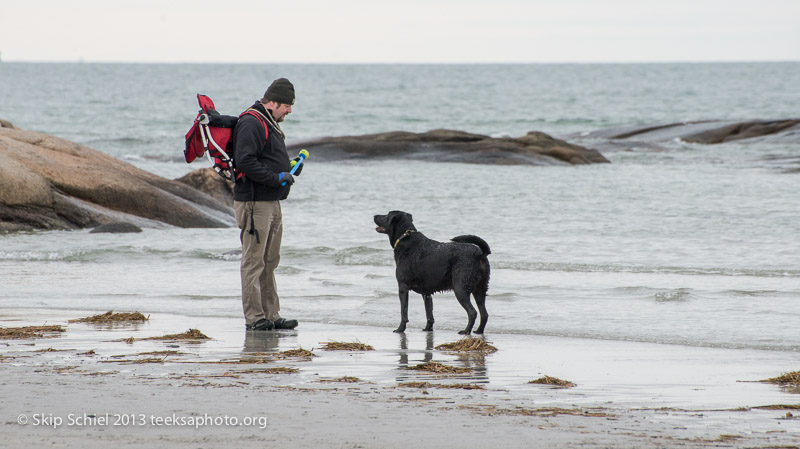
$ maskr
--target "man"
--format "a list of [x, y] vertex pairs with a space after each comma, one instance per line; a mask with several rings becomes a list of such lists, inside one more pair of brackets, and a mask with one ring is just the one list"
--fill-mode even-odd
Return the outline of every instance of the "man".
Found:
[[[245, 175], [236, 180], [234, 191], [234, 210], [242, 245], [241, 276], [243, 308], [247, 330], [294, 329], [299, 323], [295, 320], [288, 320], [280, 317], [280, 306], [274, 274], [279, 262], [282, 233], [282, 215], [279, 201], [286, 199], [295, 180], [289, 172], [291, 166], [285, 143], [285, 136], [279, 125], [291, 111], [295, 98], [294, 86], [286, 78], [279, 78], [271, 84], [262, 98], [240, 116], [234, 130], [234, 157], [237, 169]], [[295, 175], [299, 175], [302, 168], [301, 164]]]

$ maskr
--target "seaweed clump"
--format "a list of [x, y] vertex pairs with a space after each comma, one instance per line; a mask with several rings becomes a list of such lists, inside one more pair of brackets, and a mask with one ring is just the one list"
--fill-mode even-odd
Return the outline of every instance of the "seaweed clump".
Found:
[[322, 349], [327, 350], [335, 350], [358, 351], [370, 351], [375, 350], [373, 346], [368, 345], [358, 342], [344, 342], [332, 341], [330, 342], [322, 343]]
[[349, 383], [356, 383], [361, 382], [361, 379], [357, 377], [349, 376], [338, 377], [340, 378], [330, 379], [324, 379], [319, 381], [321, 382], [325, 382], [332, 383], [330, 382]]
[[73, 320], [69, 320], [70, 323], [101, 323], [99, 324], [109, 323], [142, 322], [149, 321], [149, 316], [144, 316], [141, 312], [121, 313], [113, 313], [113, 311], [109, 311], [105, 313]]
[[435, 349], [440, 350], [459, 352], [472, 352], [493, 353], [497, 351], [498, 349], [481, 338], [477, 337], [467, 337], [455, 342], [442, 344], [435, 347]]
[[800, 386], [800, 371], [791, 372], [785, 373], [780, 376], [772, 378], [761, 380], [760, 382], [789, 385]]
[[274, 355], [275, 357], [280, 359], [291, 358], [301, 358], [308, 359], [317, 356], [310, 351], [302, 348], [294, 349], [280, 352]]
[[177, 334], [170, 334], [157, 337], [138, 338], [132, 337], [124, 339], [112, 340], [123, 342], [130, 344], [134, 343], [134, 341], [150, 340], [171, 341], [175, 341], [179, 340], [186, 341], [195, 341], [210, 340], [210, 338], [197, 329], [190, 329], [186, 332]]
[[469, 368], [462, 368], [445, 365], [441, 363], [437, 362], [427, 362], [408, 368], [408, 369], [412, 370], [432, 372], [438, 374], [458, 374], [467, 373], [471, 371]]
[[[18, 327], [0, 328], [0, 339], [30, 339], [47, 337], [46, 336], [45, 334], [52, 334], [67, 331], [61, 325], [52, 325], [46, 326], [32, 326]], [[48, 338], [55, 335], [47, 335]]]
[[140, 339], [143, 340], [210, 340], [210, 338], [197, 329], [190, 329], [184, 333], [174, 334], [170, 334], [158, 337], [151, 337]]
[[286, 367], [271, 367], [273, 368], [259, 369], [250, 369], [246, 370], [236, 371], [237, 374], [290, 374], [299, 372], [298, 368]]
[[528, 384], [539, 384], [556, 386], [562, 388], [569, 388], [574, 387], [577, 385], [570, 381], [564, 380], [546, 375], [538, 379], [529, 381]]
[[428, 382], [409, 382], [405, 383], [399, 383], [398, 386], [408, 388], [417, 388], [424, 389], [433, 388], [454, 389], [477, 390], [482, 390], [485, 388], [483, 386], [475, 384], [466, 384], [462, 383], [446, 384], [436, 384]]

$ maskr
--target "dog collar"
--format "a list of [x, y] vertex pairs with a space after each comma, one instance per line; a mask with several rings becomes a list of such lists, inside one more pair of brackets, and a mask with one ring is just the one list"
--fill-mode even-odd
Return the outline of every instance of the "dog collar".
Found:
[[397, 239], [393, 246], [393, 248], [396, 248], [400, 241], [416, 231], [411, 229], [408, 229]]

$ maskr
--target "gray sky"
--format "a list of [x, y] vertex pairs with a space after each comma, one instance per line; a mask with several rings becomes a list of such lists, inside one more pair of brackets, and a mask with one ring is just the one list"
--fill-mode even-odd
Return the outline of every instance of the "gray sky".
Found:
[[243, 0], [145, 0], [131, 1], [99, 0], [0, 0], [0, 54], [4, 61], [171, 62], [328, 63], [423, 63], [745, 61], [800, 60], [800, 0], [527, 0], [415, 0], [393, 1], [371, 0]]

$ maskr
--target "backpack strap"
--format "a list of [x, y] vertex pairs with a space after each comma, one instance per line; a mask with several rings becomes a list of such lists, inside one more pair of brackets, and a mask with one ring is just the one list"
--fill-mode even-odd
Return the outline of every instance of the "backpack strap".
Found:
[[252, 111], [256, 113], [271, 126], [273, 130], [277, 132], [285, 141], [286, 137], [284, 133], [281, 129], [279, 125], [271, 115], [266, 115], [260, 111], [256, 109], [251, 108], [245, 112]]
[[264, 114], [257, 110], [252, 108], [245, 111], [239, 116], [240, 118], [246, 114], [254, 116], [262, 125], [264, 128], [265, 134], [264, 143], [266, 144], [269, 134], [269, 130], [267, 124], [267, 119]]

